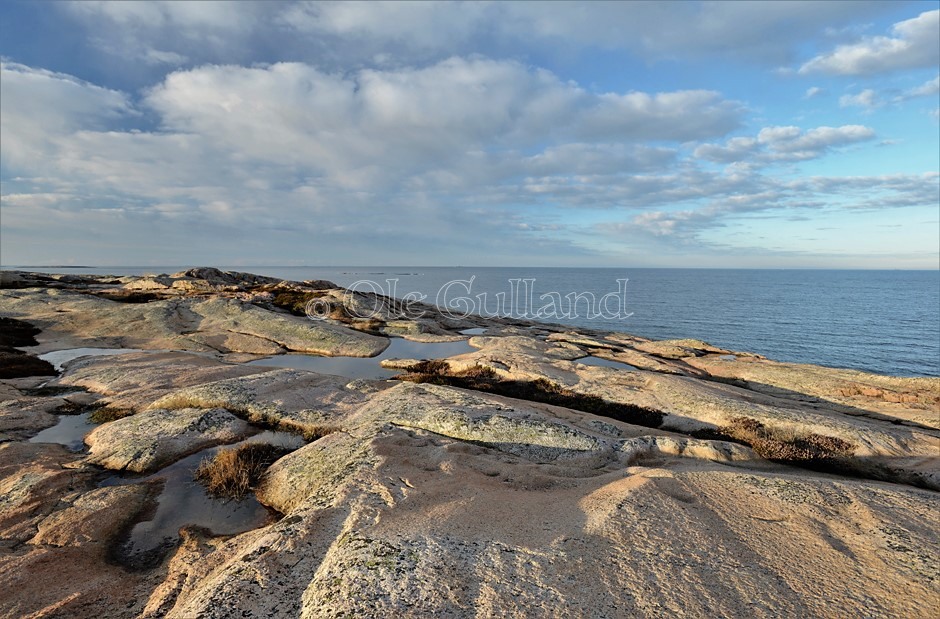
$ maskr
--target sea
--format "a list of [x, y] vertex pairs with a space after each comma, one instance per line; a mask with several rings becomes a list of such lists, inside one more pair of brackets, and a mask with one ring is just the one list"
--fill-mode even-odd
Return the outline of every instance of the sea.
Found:
[[[895, 376], [940, 376], [940, 271], [872, 270], [657, 269], [639, 268], [400, 267], [218, 266], [222, 270], [235, 270], [294, 280], [325, 279], [345, 287], [436, 304], [457, 316], [467, 312], [528, 319], [600, 330], [624, 332], [654, 339], [695, 338], [729, 350], [754, 352], [775, 360], [856, 369]], [[185, 267], [19, 267], [4, 265], [4, 269], [20, 268], [31, 271], [125, 275], [174, 273]]]

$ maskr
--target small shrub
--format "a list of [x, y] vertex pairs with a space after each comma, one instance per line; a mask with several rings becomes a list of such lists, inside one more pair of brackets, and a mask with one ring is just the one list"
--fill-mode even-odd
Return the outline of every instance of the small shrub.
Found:
[[204, 485], [208, 493], [214, 496], [240, 499], [252, 488], [256, 485], [267, 468], [275, 461], [287, 452], [287, 450], [263, 443], [246, 443], [233, 448], [222, 449], [212, 458], [205, 458], [195, 473], [195, 479]]

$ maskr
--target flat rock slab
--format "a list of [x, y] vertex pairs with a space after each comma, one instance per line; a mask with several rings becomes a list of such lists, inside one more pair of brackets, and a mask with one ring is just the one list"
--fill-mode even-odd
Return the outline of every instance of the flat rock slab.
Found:
[[46, 545], [58, 547], [70, 546], [81, 547], [106, 554], [108, 544], [138, 513], [143, 507], [148, 494], [148, 487], [144, 484], [130, 484], [96, 489], [81, 495], [70, 505], [49, 515], [38, 524], [38, 533], [29, 543], [35, 545]]
[[123, 303], [76, 291], [56, 289], [38, 289], [16, 290], [0, 289], [0, 313], [27, 318], [42, 329], [37, 351], [55, 350], [48, 343], [56, 341], [56, 348], [90, 346], [182, 350], [209, 352], [241, 352], [265, 354], [287, 350], [320, 354], [365, 357], [377, 355], [388, 346], [388, 338], [371, 335], [333, 323], [278, 313], [232, 298], [183, 297], [140, 303]]
[[231, 443], [246, 437], [253, 432], [250, 425], [223, 409], [184, 408], [179, 410], [154, 409], [99, 426], [84, 439], [89, 447], [88, 462], [115, 470], [124, 470], [139, 473], [152, 472], [185, 456], [205, 448], [220, 444]]
[[171, 392], [151, 404], [151, 408], [180, 408], [191, 406], [203, 408], [222, 407], [251, 422], [288, 431], [306, 432], [316, 430], [320, 425], [337, 422], [367, 401], [367, 395], [360, 389], [350, 387], [348, 379], [308, 371], [285, 369], [275, 369], [261, 373], [205, 383]]

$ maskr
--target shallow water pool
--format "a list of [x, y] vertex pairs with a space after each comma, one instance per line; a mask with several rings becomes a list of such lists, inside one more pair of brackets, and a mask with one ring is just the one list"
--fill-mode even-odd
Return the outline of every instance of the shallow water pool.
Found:
[[41, 431], [28, 440], [32, 443], [55, 443], [65, 445], [70, 451], [77, 452], [84, 450], [84, 436], [98, 425], [89, 421], [90, 412], [74, 415], [61, 415], [58, 424]]
[[273, 367], [282, 367], [314, 371], [319, 373], [335, 375], [353, 379], [387, 379], [401, 373], [401, 370], [387, 369], [380, 366], [380, 362], [385, 359], [437, 359], [472, 352], [476, 350], [465, 341], [428, 343], [411, 341], [400, 338], [392, 338], [389, 347], [378, 356], [369, 358], [341, 357], [328, 357], [298, 354], [280, 355], [249, 362], [249, 365], [257, 365]]
[[76, 348], [72, 349], [68, 349], [53, 351], [39, 355], [39, 358], [51, 363], [57, 371], [62, 371], [64, 365], [71, 361], [80, 357], [91, 356], [101, 356], [116, 355], [140, 352], [146, 352], [140, 349], [120, 348]]
[[[205, 528], [215, 535], [232, 535], [252, 530], [274, 521], [279, 514], [259, 503], [252, 493], [239, 500], [215, 498], [207, 493], [203, 486], [194, 480], [194, 473], [204, 459], [212, 458], [221, 449], [232, 448], [240, 444], [212, 447], [182, 459], [148, 476], [138, 477], [114, 475], [101, 482], [100, 486], [108, 486], [161, 481], [163, 485], [152, 517], [133, 526], [119, 553], [120, 560], [142, 566], [151, 566], [179, 541], [179, 528], [187, 525]], [[284, 432], [264, 431], [242, 442], [267, 443], [293, 451], [306, 443], [296, 435]]]

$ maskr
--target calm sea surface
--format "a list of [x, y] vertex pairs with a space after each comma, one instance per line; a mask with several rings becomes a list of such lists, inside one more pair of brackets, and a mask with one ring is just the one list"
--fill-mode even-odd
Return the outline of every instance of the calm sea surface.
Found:
[[[652, 338], [693, 338], [731, 349], [755, 352], [774, 359], [850, 368], [895, 375], [940, 375], [940, 271], [713, 270], [709, 269], [606, 269], [418, 267], [219, 267], [296, 280], [326, 279], [346, 287], [366, 280], [355, 288], [402, 296], [413, 291], [427, 296], [427, 302], [457, 303], [455, 314], [465, 307], [481, 312], [533, 318], [536, 310], [555, 311], [545, 321], [629, 333]], [[36, 271], [122, 275], [176, 272], [180, 267], [85, 268], [81, 269], [31, 268]], [[589, 316], [589, 296], [608, 298], [602, 316]], [[569, 295], [581, 295], [572, 308]]]

